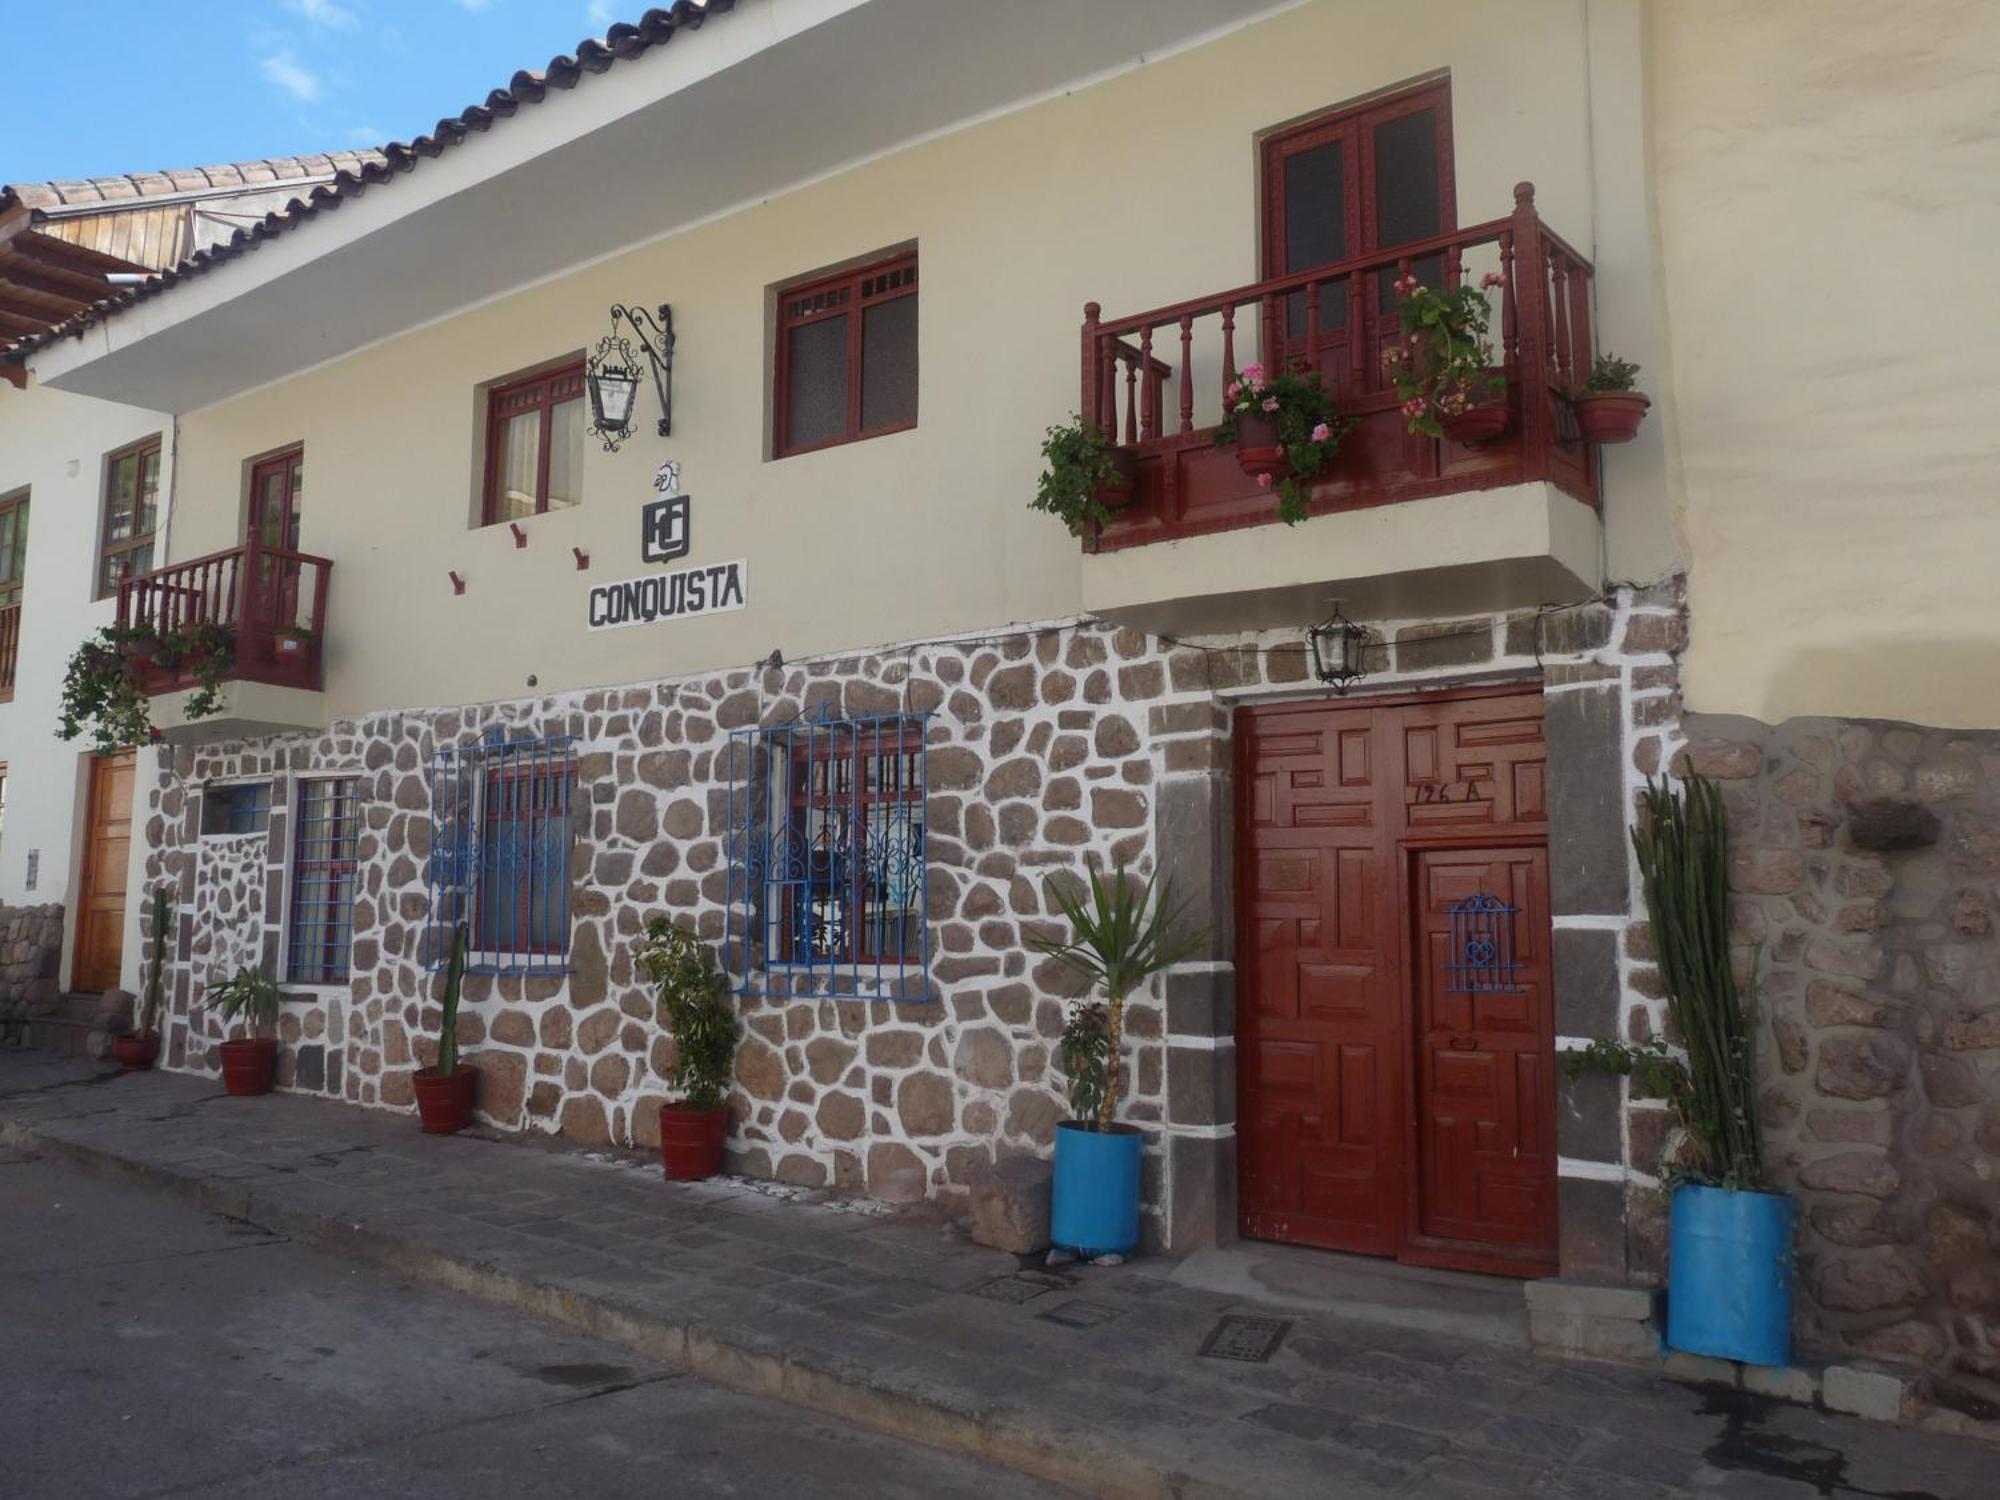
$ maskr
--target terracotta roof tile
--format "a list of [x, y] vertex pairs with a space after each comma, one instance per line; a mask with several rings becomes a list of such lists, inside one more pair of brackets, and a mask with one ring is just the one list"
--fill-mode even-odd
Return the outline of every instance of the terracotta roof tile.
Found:
[[385, 162], [383, 151], [372, 149], [319, 153], [246, 162], [141, 172], [105, 177], [0, 186], [0, 209], [19, 203], [33, 209], [48, 210], [83, 207], [101, 203], [120, 204], [155, 196], [237, 191], [283, 181], [332, 178], [342, 172], [359, 172]]
[[[648, 9], [637, 22], [613, 24], [602, 38], [585, 38], [571, 55], [557, 55], [540, 71], [519, 70], [504, 89], [493, 90], [484, 100], [438, 122], [432, 132], [373, 151], [272, 159], [259, 163], [203, 169], [210, 174], [231, 174], [240, 185], [245, 167], [263, 166], [282, 176], [288, 169], [304, 177], [313, 171], [306, 164], [324, 160], [335, 167], [333, 178], [256, 223], [237, 230], [230, 239], [137, 286], [100, 302], [48, 331], [22, 340], [11, 352], [16, 357], [52, 342], [248, 252], [377, 185], [385, 184], [514, 113], [523, 105], [540, 103], [550, 91], [574, 88], [586, 75], [601, 74], [620, 61], [638, 58], [684, 30], [697, 30], [708, 18], [731, 10], [736, 0], [675, 0], [670, 5]], [[138, 177], [128, 176], [77, 183], [35, 184], [20, 188], [0, 188], [0, 211], [16, 200], [35, 206], [24, 194], [47, 189], [62, 203], [77, 201], [61, 195], [69, 191], [101, 191], [103, 201], [122, 184], [127, 195], [136, 194]]]

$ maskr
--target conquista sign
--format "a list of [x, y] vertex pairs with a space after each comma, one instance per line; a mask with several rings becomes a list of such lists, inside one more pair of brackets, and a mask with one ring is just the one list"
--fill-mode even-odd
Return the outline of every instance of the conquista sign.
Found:
[[593, 586], [588, 595], [588, 629], [602, 630], [739, 610], [746, 606], [747, 561], [740, 560], [679, 569], [629, 580]]

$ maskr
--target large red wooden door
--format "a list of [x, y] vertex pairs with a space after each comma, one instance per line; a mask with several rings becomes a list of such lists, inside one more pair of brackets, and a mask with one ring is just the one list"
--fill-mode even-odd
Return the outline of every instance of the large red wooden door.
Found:
[[1241, 864], [1239, 957], [1240, 1199], [1244, 1234], [1434, 1264], [1527, 1275], [1553, 1268], [1556, 1216], [1544, 751], [1539, 693], [1508, 692], [1347, 705], [1291, 705], [1240, 712]]

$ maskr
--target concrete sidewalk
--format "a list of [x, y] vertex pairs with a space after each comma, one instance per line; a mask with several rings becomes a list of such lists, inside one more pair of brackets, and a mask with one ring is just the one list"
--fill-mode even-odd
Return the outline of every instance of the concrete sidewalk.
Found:
[[1602, 1496], [1882, 1496], [1947, 1500], [1990, 1494], [1995, 1451], [1983, 1443], [1864, 1423], [1737, 1393], [1684, 1387], [1643, 1371], [1539, 1360], [1498, 1335], [1474, 1339], [1257, 1296], [1259, 1285], [1189, 1286], [1172, 1260], [1040, 1270], [970, 1244], [936, 1217], [739, 1182], [666, 1186], [656, 1166], [588, 1158], [512, 1140], [422, 1137], [412, 1120], [285, 1096], [232, 1100], [206, 1081], [153, 1073], [120, 1077], [82, 1063], [0, 1054], [0, 1142], [158, 1185], [219, 1212], [627, 1345], [674, 1369], [998, 1462], [1088, 1494], [1111, 1496]]

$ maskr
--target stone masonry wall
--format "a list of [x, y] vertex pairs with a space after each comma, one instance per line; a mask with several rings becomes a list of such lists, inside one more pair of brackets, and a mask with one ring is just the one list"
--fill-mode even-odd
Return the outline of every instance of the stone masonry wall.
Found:
[[1810, 1345], [1923, 1362], [1980, 1400], [2000, 1401], [2000, 934], [2000, 734], [1937, 730], [1886, 722], [1798, 720], [1773, 729], [1747, 720], [1701, 718], [1689, 721], [1691, 765], [1723, 785], [1731, 816], [1735, 937], [1759, 955], [1763, 1097], [1770, 1166], [1800, 1204], [1800, 1337]]
[[30, 1014], [45, 1008], [57, 1000], [64, 926], [64, 907], [59, 903], [28, 907], [0, 907], [0, 1022], [12, 1026]]
[[[631, 944], [652, 912], [668, 911], [716, 942], [726, 930], [727, 732], [828, 709], [838, 715], [928, 712], [930, 985], [923, 999], [744, 998], [729, 1148], [738, 1171], [900, 1199], [958, 1196], [974, 1168], [1002, 1153], [1047, 1152], [1066, 1107], [1052, 1052], [1075, 981], [1023, 941], [1050, 925], [1046, 881], [1121, 858], [1143, 871], [1162, 858], [1216, 944], [1133, 1000], [1126, 1117], [1144, 1130], [1147, 1243], [1164, 1244], [1170, 1203], [1197, 1242], [1234, 1236], [1230, 712], [1243, 699], [1317, 695], [1297, 629], [1187, 645], [1085, 620], [788, 665], [489, 705], [378, 714], [313, 735], [175, 748], [146, 797], [150, 879], [170, 879], [178, 893], [166, 1066], [211, 1072], [221, 1030], [202, 1002], [207, 983], [252, 954], [280, 965], [288, 812], [302, 776], [355, 775], [362, 823], [350, 983], [293, 992], [281, 1025], [280, 1086], [390, 1109], [412, 1106], [411, 1070], [435, 1055], [435, 980], [423, 963], [432, 752], [501, 730], [511, 737], [572, 734], [578, 745], [568, 974], [469, 978], [459, 1038], [483, 1072], [482, 1114], [501, 1128], [556, 1131], [583, 1145], [653, 1145], [670, 1046], [633, 971]], [[1637, 771], [1669, 754], [1680, 602], [1672, 588], [1567, 612], [1381, 624], [1369, 689], [1497, 679], [1546, 682], [1559, 806], [1557, 933], [1559, 1032], [1588, 1037], [1649, 1006], [1648, 966], [1633, 957], [1623, 824]], [[1574, 1187], [1588, 1238], [1579, 1266], [1616, 1279], [1645, 1272], [1646, 1256], [1628, 1254], [1626, 1218], [1651, 1184], [1626, 1170], [1621, 1087], [1610, 1079], [1563, 1086], [1565, 1264]], [[200, 788], [211, 780], [266, 776], [274, 779], [270, 835], [201, 839]]]

